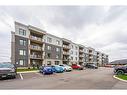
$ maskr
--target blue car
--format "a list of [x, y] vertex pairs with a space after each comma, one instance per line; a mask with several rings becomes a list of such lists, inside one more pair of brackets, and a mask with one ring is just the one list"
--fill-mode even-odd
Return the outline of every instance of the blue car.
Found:
[[64, 68], [58, 65], [54, 65], [52, 66], [51, 66], [53, 70], [53, 72], [58, 73], [63, 73], [64, 72]]
[[53, 74], [53, 70], [51, 66], [44, 66], [46, 67], [41, 67], [39, 72], [45, 74], [43, 75], [48, 74]]

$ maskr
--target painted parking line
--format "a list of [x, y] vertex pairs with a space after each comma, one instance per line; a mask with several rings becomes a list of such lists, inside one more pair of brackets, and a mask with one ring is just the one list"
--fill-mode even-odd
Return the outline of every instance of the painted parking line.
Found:
[[21, 80], [23, 80], [24, 79], [21, 73], [19, 73]]

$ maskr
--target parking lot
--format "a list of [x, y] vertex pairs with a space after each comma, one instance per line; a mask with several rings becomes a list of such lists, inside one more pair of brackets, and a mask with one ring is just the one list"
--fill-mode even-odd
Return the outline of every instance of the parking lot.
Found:
[[71, 72], [59, 73], [55, 73], [52, 75], [43, 75], [37, 72], [32, 73], [28, 73], [18, 74], [16, 79], [14, 79], [0, 80], [0, 89], [127, 89], [127, 83], [119, 81], [119, 80], [113, 78], [113, 69], [111, 68], [106, 68], [102, 67], [98, 69], [94, 69], [78, 70], [74, 70]]

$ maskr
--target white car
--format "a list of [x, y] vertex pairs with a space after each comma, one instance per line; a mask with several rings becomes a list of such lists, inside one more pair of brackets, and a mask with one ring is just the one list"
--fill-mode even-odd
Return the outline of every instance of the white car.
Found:
[[60, 65], [59, 66], [63, 67], [65, 71], [72, 71], [73, 70], [72, 67], [64, 64]]

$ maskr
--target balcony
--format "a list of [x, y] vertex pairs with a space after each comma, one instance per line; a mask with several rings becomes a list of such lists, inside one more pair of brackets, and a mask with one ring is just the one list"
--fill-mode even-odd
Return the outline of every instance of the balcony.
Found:
[[79, 55], [79, 57], [85, 57], [83, 55]]
[[79, 62], [83, 62], [83, 60], [79, 60]]
[[63, 58], [63, 61], [69, 61], [69, 59]]
[[63, 49], [69, 49], [71, 48], [67, 45], [63, 45]]
[[41, 55], [30, 55], [30, 58], [33, 59], [42, 59]]
[[83, 50], [79, 50], [79, 53], [83, 53], [84, 51]]
[[30, 40], [36, 43], [41, 43], [42, 44], [44, 42], [43, 39], [35, 36], [30, 36]]
[[42, 51], [42, 47], [35, 45], [30, 45], [30, 49], [38, 51]]
[[69, 52], [63, 52], [64, 55], [69, 55]]

